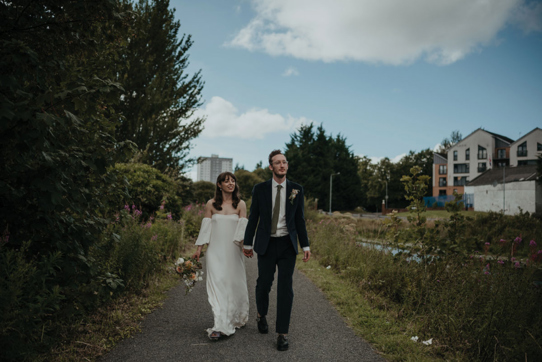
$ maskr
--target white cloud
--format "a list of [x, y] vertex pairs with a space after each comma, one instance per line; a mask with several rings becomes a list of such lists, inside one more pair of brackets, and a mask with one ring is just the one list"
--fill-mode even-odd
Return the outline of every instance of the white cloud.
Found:
[[442, 146], [442, 144], [441, 143], [437, 143], [433, 148], [433, 152], [437, 152]]
[[270, 133], [281, 132], [290, 132], [296, 129], [302, 124], [307, 124], [311, 122], [304, 117], [296, 118], [290, 116], [284, 117], [279, 114], [272, 114], [266, 109], [259, 109], [253, 108], [244, 113], [240, 114], [237, 108], [230, 102], [220, 97], [215, 96], [206, 104], [205, 108], [197, 110], [193, 117], [200, 117], [204, 116], [207, 118], [204, 124], [205, 129], [200, 136], [209, 138], [226, 137], [248, 139], [262, 139], [266, 135]]
[[[378, 164], [381, 160], [385, 158], [386, 157], [370, 156], [372, 157], [367, 156], [372, 164]], [[406, 157], [406, 153], [404, 153], [399, 155], [398, 155], [390, 159], [390, 162], [394, 163], [398, 163], [405, 155]]]
[[406, 1], [396, 0], [252, 0], [257, 15], [226, 44], [254, 51], [263, 51], [274, 56], [290, 56], [302, 59], [329, 62], [350, 60], [397, 65], [410, 63], [424, 57], [428, 62], [445, 65], [460, 60], [468, 54], [496, 41], [497, 34], [509, 23], [516, 23], [521, 19], [528, 19], [524, 27], [526, 31], [540, 30], [540, 19], [541, 5], [518, 0], [457, 0], [451, 1], [417, 0]]
[[298, 70], [296, 68], [292, 67], [288, 67], [284, 72], [284, 73], [281, 75], [286, 77], [291, 76], [298, 76], [299, 74]]

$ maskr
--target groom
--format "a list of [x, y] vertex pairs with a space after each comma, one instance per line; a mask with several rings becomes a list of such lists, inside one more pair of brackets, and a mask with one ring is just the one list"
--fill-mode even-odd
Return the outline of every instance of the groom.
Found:
[[269, 303], [269, 295], [272, 285], [276, 268], [278, 265], [277, 311], [276, 330], [278, 334], [277, 345], [278, 351], [285, 351], [289, 347], [287, 335], [289, 327], [293, 298], [292, 278], [298, 251], [298, 239], [304, 253], [303, 262], [309, 261], [310, 251], [304, 216], [304, 195], [302, 186], [285, 179], [288, 168], [288, 162], [280, 150], [273, 150], [269, 156], [269, 167], [273, 174], [272, 179], [254, 186], [252, 193], [252, 202], [244, 239], [244, 255], [252, 258], [254, 250], [258, 255], [258, 276], [256, 290], [256, 300], [258, 315], [258, 329], [260, 333], [268, 333], [268, 325], [266, 319]]

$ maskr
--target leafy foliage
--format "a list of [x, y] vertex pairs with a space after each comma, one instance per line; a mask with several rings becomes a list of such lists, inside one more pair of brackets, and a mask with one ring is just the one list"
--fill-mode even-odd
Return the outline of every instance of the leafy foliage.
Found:
[[206, 181], [198, 181], [193, 183], [194, 195], [193, 201], [199, 203], [205, 204], [206, 202], [214, 197], [216, 186], [214, 183]]
[[113, 65], [118, 81], [122, 83], [124, 90], [117, 110], [123, 115], [116, 130], [116, 137], [120, 140], [129, 140], [135, 142], [140, 150], [145, 150], [143, 162], [151, 165], [161, 171], [172, 169], [179, 171], [183, 169], [190, 146], [190, 141], [199, 135], [203, 128], [204, 118], [191, 118], [194, 112], [201, 104], [201, 94], [204, 84], [201, 78], [201, 70], [190, 76], [185, 72], [188, 65], [188, 52], [193, 43], [190, 35], [184, 35], [179, 39], [180, 22], [174, 20], [174, 9], [169, 9], [169, 0], [139, 0], [134, 6], [131, 1], [122, 1], [122, 6], [125, 11], [131, 11], [129, 19], [130, 36], [126, 47], [121, 50], [118, 61]]
[[266, 180], [260, 178], [257, 174], [243, 169], [238, 169], [235, 173], [240, 190], [240, 195], [242, 199], [246, 199], [251, 198], [253, 186]]
[[128, 181], [127, 190], [128, 197], [125, 201], [129, 206], [134, 204], [143, 211], [143, 217], [146, 218], [153, 213], [159, 210], [161, 204], [166, 204], [168, 209], [172, 211], [177, 218], [180, 214], [182, 205], [182, 201], [180, 195], [181, 189], [178, 183], [168, 176], [148, 165], [139, 163], [117, 163], [114, 168], [117, 172], [120, 178], [124, 178]]
[[342, 210], [347, 209], [352, 210], [360, 205], [362, 197], [361, 182], [358, 173], [358, 162], [346, 142], [346, 138], [339, 134], [335, 138], [327, 136], [322, 125], [314, 129], [313, 123], [309, 125], [301, 126], [296, 133], [292, 134], [290, 142], [286, 144], [286, 149], [285, 153], [290, 165], [288, 176], [292, 180], [301, 184], [311, 198], [318, 198], [318, 204], [325, 209], [329, 205], [330, 175], [339, 173], [341, 174], [333, 177], [333, 208]]

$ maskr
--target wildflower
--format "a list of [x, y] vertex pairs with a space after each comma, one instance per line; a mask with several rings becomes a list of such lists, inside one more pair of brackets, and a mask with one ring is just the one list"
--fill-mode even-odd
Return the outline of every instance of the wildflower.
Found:
[[488, 242], [485, 243], [486, 246], [490, 246], [490, 243]]
[[164, 210], [164, 205], [163, 203], [160, 207], [160, 210]]
[[514, 240], [514, 242], [518, 244], [522, 242], [522, 239], [520, 237], [516, 237]]
[[158, 237], [158, 235], [156, 234], [151, 237], [151, 241], [156, 241]]
[[431, 345], [432, 343], [432, 338], [428, 340], [421, 342], [425, 345]]
[[542, 254], [542, 250], [538, 250], [537, 254]]
[[327, 269], [331, 269], [331, 265], [329, 265], [325, 268]]
[[172, 217], [171, 213], [167, 215], [167, 219], [169, 220], [172, 220]]
[[515, 268], [520, 268], [521, 266], [519, 262], [516, 262], [514, 265]]
[[414, 342], [417, 342], [418, 340], [418, 336], [414, 336], [412, 338], [411, 336], [411, 340]]
[[149, 223], [145, 224], [145, 228], [151, 228], [152, 227], [152, 223], [151, 222], [147, 222]]
[[153, 221], [154, 219], [153, 215], [152, 217], [151, 215], [150, 220]]
[[502, 260], [498, 260], [498, 263], [502, 265], [504, 265], [504, 261]]
[[512, 262], [516, 261], [516, 259], [517, 258], [513, 257], [511, 259]]
[[531, 240], [529, 244], [532, 248], [533, 247], [537, 245], [535, 241], [533, 240]]
[[485, 275], [489, 275], [490, 273], [490, 272], [486, 270], [484, 273]]
[[136, 209], [136, 207], [134, 203], [132, 206], [132, 210]]
[[128, 211], [130, 210], [130, 209], [129, 205], [125, 204], [124, 209]]
[[504, 239], [500, 239], [501, 244], [502, 243], [505, 243], [507, 241]]

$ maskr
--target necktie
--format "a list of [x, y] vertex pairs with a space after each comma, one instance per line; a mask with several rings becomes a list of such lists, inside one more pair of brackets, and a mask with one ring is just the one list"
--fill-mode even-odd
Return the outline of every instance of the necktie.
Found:
[[275, 201], [272, 218], [271, 234], [276, 234], [278, 222], [280, 210], [280, 199], [281, 201], [280, 193], [282, 186], [283, 185], [277, 185], [277, 189]]

